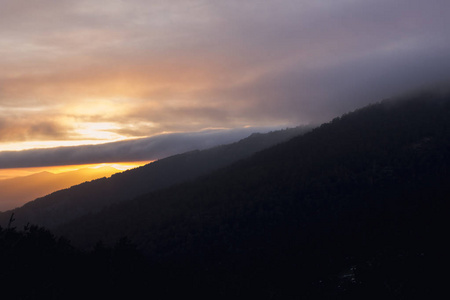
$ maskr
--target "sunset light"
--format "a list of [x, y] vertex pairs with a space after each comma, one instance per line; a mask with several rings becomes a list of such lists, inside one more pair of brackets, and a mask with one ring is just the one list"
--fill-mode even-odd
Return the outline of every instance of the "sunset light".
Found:
[[[0, 173], [21, 174], [29, 167], [52, 167], [59, 165], [97, 164], [135, 160], [150, 161], [178, 153], [236, 140], [263, 128], [263, 131], [308, 124], [318, 124], [367, 103], [450, 77], [449, 68], [441, 62], [448, 61], [449, 49], [443, 3], [437, 0], [426, 6], [417, 1], [401, 10], [399, 5], [387, 2], [379, 5], [356, 1], [309, 2], [301, 0], [262, 3], [251, 1], [244, 4], [233, 1], [134, 1], [130, 3], [115, 0], [90, 2], [69, 0], [50, 4], [44, 0], [30, 2], [6, 0], [0, 6]], [[421, 67], [424, 60], [429, 64], [426, 68]], [[213, 128], [214, 134], [203, 134]]]
[[27, 168], [5, 169], [0, 169], [0, 180], [8, 179], [18, 177], [27, 176], [38, 173], [43, 172], [49, 172], [54, 174], [58, 174], [72, 171], [76, 171], [82, 169], [90, 169], [94, 171], [97, 169], [106, 167], [111, 168], [117, 169], [117, 172], [121, 172], [127, 170], [139, 167], [147, 164], [152, 161], [141, 161], [139, 162], [127, 162], [92, 164], [78, 165], [56, 166], [41, 167]]
[[86, 122], [78, 125], [78, 127], [74, 131], [75, 133], [80, 135], [80, 139], [93, 140], [109, 141], [113, 141], [122, 139], [124, 137], [120, 135], [113, 132], [121, 128], [114, 123], [108, 122]]
[[0, 286], [2, 299], [306, 299], [440, 299], [447, 289], [441, 267], [446, 258], [440, 246], [448, 231], [448, 206], [450, 191], [450, 0], [0, 0]]

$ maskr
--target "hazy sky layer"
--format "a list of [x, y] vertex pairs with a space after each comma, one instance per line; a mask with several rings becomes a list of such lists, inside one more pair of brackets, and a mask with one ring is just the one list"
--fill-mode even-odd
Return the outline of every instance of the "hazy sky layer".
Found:
[[288, 126], [321, 122], [374, 101], [426, 85], [448, 81], [450, 74], [450, 1], [446, 0], [249, 0], [243, 1], [189, 0], [98, 0], [94, 1], [72, 0], [0, 0], [0, 151], [54, 146], [99, 143], [149, 136], [166, 132], [192, 132], [210, 128], [242, 128], [246, 126]]

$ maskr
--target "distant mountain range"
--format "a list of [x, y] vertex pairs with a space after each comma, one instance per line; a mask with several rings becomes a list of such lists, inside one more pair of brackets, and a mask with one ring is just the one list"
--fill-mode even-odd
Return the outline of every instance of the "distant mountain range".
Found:
[[88, 168], [55, 174], [48, 172], [42, 172], [26, 176], [2, 180], [0, 180], [0, 211], [4, 211], [19, 207], [28, 202], [58, 190], [67, 188], [84, 182], [103, 177], [108, 177], [120, 171], [111, 167], [102, 167], [100, 168]]
[[[175, 184], [187, 181], [228, 165], [239, 160], [250, 156], [256, 152], [285, 141], [312, 129], [308, 126], [275, 131], [263, 134], [255, 133], [238, 142], [205, 150], [188, 152], [159, 160], [142, 167], [116, 174], [109, 178], [104, 178], [85, 183], [63, 190], [58, 191], [30, 202], [20, 207], [0, 214], [0, 224], [6, 224], [10, 216], [14, 211], [16, 220], [16, 226], [21, 226], [30, 223], [52, 228], [87, 214], [95, 213], [115, 203], [132, 199], [138, 196], [154, 190], [165, 188]], [[20, 181], [29, 184], [30, 191], [28, 192], [28, 186], [24, 185], [24, 193], [40, 192], [44, 189], [32, 178], [22, 178]], [[51, 178], [52, 174], [42, 174], [41, 183], [47, 178]], [[67, 174], [67, 177], [59, 176], [59, 182], [66, 180], [73, 174]], [[55, 187], [52, 191], [58, 190]]]

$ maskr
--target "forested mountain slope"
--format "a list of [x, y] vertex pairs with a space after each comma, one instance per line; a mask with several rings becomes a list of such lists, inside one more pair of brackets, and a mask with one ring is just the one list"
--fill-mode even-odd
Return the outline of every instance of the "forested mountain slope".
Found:
[[448, 200], [450, 195], [450, 98], [447, 94], [426, 92], [400, 99], [381, 102], [342, 116], [306, 134], [266, 150], [226, 168], [188, 183], [153, 192], [132, 201], [115, 205], [97, 214], [86, 216], [59, 228], [57, 232], [66, 236], [79, 246], [91, 247], [100, 239], [110, 244], [123, 236], [129, 237], [148, 258], [155, 273], [153, 294], [174, 295], [191, 293], [206, 297], [223, 298], [238, 297], [294, 299], [337, 299], [409, 299], [428, 296], [439, 287], [440, 243], [447, 233]]
[[116, 174], [109, 178], [104, 178], [85, 183], [63, 190], [58, 191], [30, 202], [19, 208], [9, 211], [0, 214], [0, 224], [6, 224], [13, 212], [16, 219], [16, 226], [20, 227], [28, 223], [44, 226], [51, 228], [86, 214], [94, 213], [111, 204], [131, 199], [139, 195], [198, 177], [225, 166], [240, 159], [247, 157], [256, 152], [287, 140], [310, 130], [310, 127], [306, 126], [276, 131], [264, 134], [256, 133], [238, 142], [205, 150], [189, 152], [159, 160], [142, 167]]

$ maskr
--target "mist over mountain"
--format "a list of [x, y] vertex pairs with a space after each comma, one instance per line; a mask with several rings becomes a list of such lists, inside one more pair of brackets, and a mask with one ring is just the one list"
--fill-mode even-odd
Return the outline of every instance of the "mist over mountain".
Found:
[[255, 133], [246, 138], [232, 144], [219, 146], [209, 149], [192, 151], [159, 160], [142, 167], [116, 174], [109, 178], [104, 178], [85, 183], [63, 190], [55, 192], [46, 196], [27, 203], [22, 207], [9, 211], [0, 214], [0, 224], [5, 224], [13, 211], [15, 214], [17, 227], [29, 223], [44, 226], [51, 228], [84, 215], [96, 212], [114, 203], [132, 199], [136, 196], [195, 178], [251, 155], [256, 152], [311, 130], [311, 127], [306, 126], [275, 131], [263, 134]]
[[[187, 295], [202, 299], [258, 298], [263, 299], [421, 299], [438, 295], [446, 287], [440, 267], [444, 258], [442, 244], [449, 224], [447, 216], [450, 193], [450, 97], [446, 91], [428, 91], [376, 103], [334, 119], [307, 133], [294, 137], [289, 130], [262, 135], [256, 134], [240, 142], [202, 151], [189, 152], [158, 161], [143, 167], [52, 194], [1, 216], [4, 228], [0, 228], [0, 261], [5, 267], [0, 272], [4, 281], [14, 287], [23, 272], [45, 270], [46, 277], [36, 276], [31, 289], [19, 295], [57, 295], [75, 300], [88, 291], [95, 296], [120, 297], [145, 295], [156, 298], [179, 298]], [[23, 231], [16, 230], [21, 218], [39, 217], [50, 219], [65, 213], [64, 206], [71, 211], [66, 222], [53, 223], [55, 236], [44, 229], [26, 225]], [[98, 212], [73, 214], [74, 208], [86, 206], [86, 202], [98, 203]], [[262, 151], [252, 152], [267, 145], [268, 137], [283, 136], [291, 137]], [[143, 183], [154, 189], [147, 193], [141, 188]], [[112, 195], [129, 196], [115, 202]]]
[[[0, 0], [0, 300], [144, 299], [373, 300], [447, 299], [447, 247], [450, 182], [450, 0], [226, 0], [81, 0]], [[10, 181], [3, 181], [43, 170], [56, 172], [94, 164], [137, 169], [78, 184], [47, 173]], [[66, 182], [64, 186], [49, 182]]]
[[109, 162], [140, 161], [151, 161], [190, 151], [207, 149], [212, 147], [231, 143], [244, 138], [255, 132], [267, 132], [275, 130], [280, 130], [282, 128], [278, 127], [251, 127], [231, 129], [211, 129], [194, 132], [171, 133], [161, 134], [149, 137], [101, 144], [97, 145], [87, 145], [37, 149], [32, 149], [20, 151], [0, 151], [0, 168], [14, 168], [67, 165], [90, 164]]
[[[108, 244], [126, 235], [145, 254], [157, 276], [154, 293], [180, 295], [180, 291], [204, 297], [215, 295], [219, 298], [240, 297], [258, 297], [269, 299], [274, 297], [319, 299], [341, 297], [348, 299], [377, 298], [390, 299], [423, 297], [439, 288], [436, 265], [441, 256], [435, 256], [440, 239], [446, 232], [445, 214], [448, 208], [450, 173], [450, 99], [448, 95], [433, 92], [410, 95], [405, 99], [383, 101], [337, 118], [304, 135], [270, 148], [197, 180], [154, 192], [108, 208], [97, 214], [88, 215], [58, 228], [56, 232], [67, 237], [77, 245], [91, 249], [99, 239]], [[174, 284], [178, 290], [169, 290]]]

